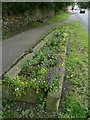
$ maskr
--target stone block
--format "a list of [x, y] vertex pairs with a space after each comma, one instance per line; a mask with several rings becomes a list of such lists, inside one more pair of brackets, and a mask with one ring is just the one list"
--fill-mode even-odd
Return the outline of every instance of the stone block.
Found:
[[25, 61], [31, 58], [35, 55], [34, 53], [30, 53], [27, 55], [22, 59], [21, 60], [20, 62], [19, 62], [6, 73], [10, 75], [10, 77], [14, 78], [12, 77], [16, 76], [20, 71], [21, 65], [24, 64]]
[[39, 91], [39, 93], [36, 93], [36, 90], [32, 88], [28, 88], [25, 92], [25, 94], [23, 94], [19, 97], [16, 97], [14, 90], [14, 89], [9, 86], [9, 87], [3, 84], [2, 91], [2, 98], [7, 98], [8, 99], [12, 98], [16, 100], [17, 101], [21, 101], [33, 104], [38, 104], [39, 100], [38, 98], [40, 95], [44, 95], [44, 92], [43, 91]]
[[58, 111], [58, 109], [60, 101], [60, 98], [61, 94], [60, 96], [61, 92], [59, 91], [57, 92], [49, 92], [47, 97], [46, 108], [47, 110], [52, 111]]

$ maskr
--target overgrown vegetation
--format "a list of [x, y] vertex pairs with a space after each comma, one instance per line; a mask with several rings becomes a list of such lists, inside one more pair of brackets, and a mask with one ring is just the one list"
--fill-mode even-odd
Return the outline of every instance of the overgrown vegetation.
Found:
[[78, 4], [80, 8], [84, 8], [85, 9], [90, 8], [90, 1], [88, 2], [78, 2]]
[[[66, 71], [65, 80], [67, 87], [66, 86], [62, 86], [66, 89], [62, 97], [61, 107], [59, 111], [57, 112], [48, 112], [45, 110], [41, 110], [34, 106], [26, 104], [27, 103], [19, 103], [14, 101], [10, 101], [4, 100], [3, 103], [3, 117], [6, 118], [13, 118], [11, 117], [18, 118], [56, 118], [77, 118], [75, 119], [83, 118], [89, 119], [90, 115], [88, 111], [88, 95], [89, 97], [88, 88], [88, 36], [86, 32], [80, 23], [81, 22], [75, 22], [73, 23], [65, 24], [66, 28], [68, 26], [70, 29], [70, 38], [67, 55], [66, 61], [65, 63], [66, 67]], [[43, 98], [38, 98], [41, 99], [41, 104]]]
[[54, 2], [21, 2], [23, 3], [19, 2], [14, 2], [8, 3], [10, 2], [4, 2], [6, 3], [2, 3], [3, 16], [7, 15], [11, 16], [10, 15], [20, 14], [21, 13], [22, 14], [29, 11], [31, 13], [34, 9], [39, 8], [41, 9], [46, 8], [47, 10], [47, 8], [51, 10], [52, 9], [54, 9], [57, 13], [58, 10], [65, 9], [68, 5], [72, 4], [68, 2], [59, 2], [61, 3]]

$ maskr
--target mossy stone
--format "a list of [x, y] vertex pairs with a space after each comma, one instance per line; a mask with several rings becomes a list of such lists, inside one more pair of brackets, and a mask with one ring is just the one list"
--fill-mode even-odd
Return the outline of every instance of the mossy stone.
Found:
[[60, 100], [60, 95], [61, 97], [60, 92], [61, 91], [57, 92], [49, 92], [47, 98], [46, 109], [52, 111], [58, 111]]
[[23, 94], [19, 97], [16, 97], [15, 92], [13, 88], [9, 86], [9, 87], [3, 84], [3, 85], [2, 89], [3, 87], [2, 92], [2, 98], [8, 98], [6, 99], [12, 98], [18, 101], [21, 101], [30, 103], [34, 104], [38, 104], [39, 100], [38, 97], [42, 95], [44, 95], [44, 93], [45, 92], [41, 91], [38, 93], [36, 93], [36, 90], [32, 88], [28, 88], [25, 92], [25, 94]]

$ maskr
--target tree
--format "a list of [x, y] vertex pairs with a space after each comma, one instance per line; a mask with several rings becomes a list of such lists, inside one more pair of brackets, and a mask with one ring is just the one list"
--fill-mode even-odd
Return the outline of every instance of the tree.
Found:
[[60, 10], [63, 10], [69, 5], [71, 4], [68, 2], [3, 2], [2, 5], [2, 9], [3, 15], [14, 15], [19, 13], [23, 13], [22, 14], [27, 11], [31, 12], [38, 7], [40, 9], [47, 8], [45, 9], [50, 9], [51, 11], [51, 9], [55, 10], [55, 14], [56, 13]]
[[79, 2], [78, 4], [80, 8], [84, 8], [85, 9], [89, 7], [90, 7], [90, 2]]

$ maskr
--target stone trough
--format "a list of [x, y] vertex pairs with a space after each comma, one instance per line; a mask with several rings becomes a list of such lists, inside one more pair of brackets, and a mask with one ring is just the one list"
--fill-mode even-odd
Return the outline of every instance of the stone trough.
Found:
[[[38, 94], [35, 89], [29, 87], [26, 91], [27, 92], [20, 97], [16, 97], [16, 96], [13, 90], [10, 86], [6, 86], [5, 84], [2, 84], [2, 98], [13, 98], [18, 101], [29, 102], [27, 103], [38, 104], [39, 102], [38, 96], [39, 98], [39, 96], [43, 96], [45, 94], [43, 91], [39, 91]], [[46, 104], [46, 109], [50, 111], [57, 111], [59, 107], [61, 95], [62, 93], [62, 89], [64, 76], [65, 66], [63, 66], [63, 70], [61, 75], [60, 76], [60, 86], [59, 91], [55, 92], [51, 91], [52, 92], [48, 92]], [[40, 48], [43, 47], [44, 44], [51, 38], [53, 33], [55, 32], [53, 30], [49, 35], [44, 38], [38, 45], [33, 48], [33, 52], [28, 54], [29, 55], [27, 55], [19, 62], [6, 73], [10, 75], [10, 77], [14, 78], [12, 77], [16, 76], [20, 71], [20, 68], [23, 63], [28, 59], [29, 59], [34, 56], [37, 51], [39, 51]], [[66, 45], [68, 42], [68, 36], [66, 36], [66, 42], [67, 40]], [[66, 55], [66, 49], [64, 55], [65, 53], [65, 57]], [[67, 44], [66, 46], [65, 50], [66, 48], [67, 50]]]

